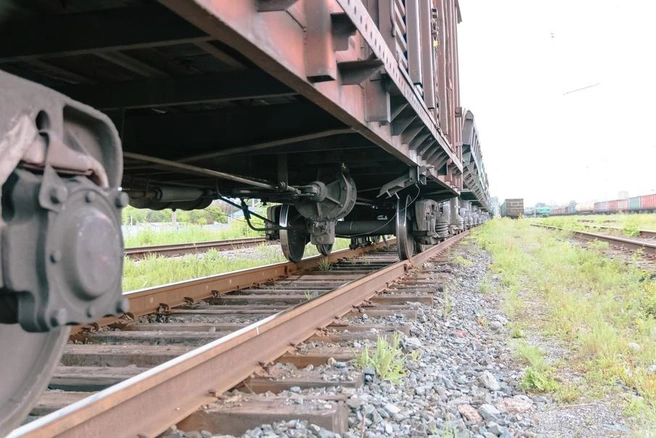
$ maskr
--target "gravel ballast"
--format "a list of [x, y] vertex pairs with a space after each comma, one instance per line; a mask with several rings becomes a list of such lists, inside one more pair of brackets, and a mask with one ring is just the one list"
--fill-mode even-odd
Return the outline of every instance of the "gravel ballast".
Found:
[[[418, 360], [408, 362], [407, 375], [399, 384], [393, 384], [376, 378], [368, 379], [362, 388], [296, 389], [278, 395], [311, 399], [314, 394], [344, 394], [350, 412], [346, 437], [411, 437], [432, 436], [489, 438], [534, 437], [571, 437], [630, 436], [630, 430], [620, 408], [611, 400], [562, 406], [546, 394], [527, 394], [520, 386], [525, 366], [513, 356], [510, 344], [510, 321], [502, 310], [502, 295], [499, 277], [488, 273], [492, 258], [472, 240], [467, 240], [450, 251], [447, 263], [428, 263], [424, 266], [436, 280], [433, 306], [414, 304], [418, 319], [412, 321], [397, 317], [371, 317], [364, 315], [354, 322], [373, 324], [393, 321], [410, 326], [410, 334], [401, 341], [406, 353], [420, 352]], [[290, 420], [246, 431], [244, 437], [333, 437], [340, 436], [310, 423]], [[327, 364], [340, 374], [356, 369], [354, 362]], [[212, 436], [171, 430], [166, 437]], [[527, 342], [547, 342], [536, 334], [527, 333]], [[481, 284], [484, 280], [488, 286], [485, 293], [481, 293]]]

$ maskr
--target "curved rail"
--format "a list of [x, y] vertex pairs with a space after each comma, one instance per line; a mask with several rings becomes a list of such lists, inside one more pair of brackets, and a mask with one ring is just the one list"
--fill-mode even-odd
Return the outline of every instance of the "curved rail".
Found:
[[656, 255], [656, 244], [630, 239], [607, 235], [567, 229], [551, 226], [539, 224], [530, 224], [533, 226], [564, 231], [571, 233], [575, 236], [583, 239], [591, 241], [595, 240], [604, 241], [616, 247], [634, 250], [643, 250], [645, 254]]
[[215, 249], [220, 251], [233, 249], [236, 247], [247, 247], [259, 245], [268, 242], [265, 238], [257, 237], [259, 238], [243, 238], [213, 241], [191, 243], [160, 245], [155, 245], [125, 248], [125, 256], [134, 259], [141, 259], [153, 254], [156, 254], [168, 257], [173, 257], [193, 253], [205, 252], [211, 249]]
[[[188, 416], [200, 406], [214, 400], [216, 395], [230, 389], [266, 364], [285, 354], [291, 347], [310, 337], [318, 330], [350, 311], [353, 307], [372, 297], [396, 279], [403, 276], [412, 266], [421, 265], [467, 236], [465, 232], [426, 250], [409, 260], [398, 262], [332, 291], [273, 315], [125, 381], [16, 430], [9, 436], [16, 437], [58, 436], [75, 437], [100, 436], [120, 424], [122, 436], [154, 436]], [[276, 265], [282, 270], [293, 263], [284, 263]]]

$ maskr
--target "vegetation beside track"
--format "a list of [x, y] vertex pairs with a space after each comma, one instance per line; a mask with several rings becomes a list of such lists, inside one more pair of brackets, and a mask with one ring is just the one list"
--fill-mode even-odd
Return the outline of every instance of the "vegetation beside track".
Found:
[[[213, 228], [200, 225], [181, 225], [174, 229], [158, 230], [156, 227], [147, 225], [133, 236], [124, 236], [124, 244], [125, 248], [152, 245], [158, 245], [188, 243], [194, 243], [217, 240], [224, 240], [237, 238], [258, 237], [263, 237], [265, 233], [254, 231], [249, 227], [244, 219], [233, 219], [228, 227], [222, 228]], [[251, 221], [257, 226], [263, 226], [262, 221], [256, 218]]]
[[[622, 229], [622, 234], [627, 237], [638, 237], [640, 229], [652, 230], [656, 230], [656, 214], [614, 214], [612, 215], [589, 215], [567, 216], [557, 216], [539, 219], [540, 223], [572, 230], [591, 231], [589, 225], [595, 225], [617, 227]], [[602, 233], [610, 234], [609, 230], [603, 228]], [[580, 222], [584, 220], [587, 222]]]
[[[228, 272], [286, 261], [279, 246], [263, 244], [244, 252], [228, 256], [226, 251], [218, 251], [213, 249], [201, 254], [191, 254], [180, 257], [167, 257], [156, 255], [152, 255], [140, 260], [134, 260], [124, 257], [123, 291], [129, 291]], [[336, 239], [334, 250], [347, 248], [350, 243], [350, 239]], [[314, 245], [308, 245], [305, 252], [306, 257], [319, 254]]]
[[[530, 226], [531, 221], [497, 219], [473, 230], [474, 239], [493, 257], [490, 279], [481, 288], [481, 293], [491, 293], [498, 285], [504, 293], [505, 309], [513, 323], [511, 334], [515, 343], [517, 356], [527, 364], [522, 384], [527, 390], [552, 392], [563, 402], [600, 399], [606, 395], [624, 400], [626, 412], [635, 418], [640, 428], [655, 430], [656, 422], [656, 284], [650, 275], [630, 263], [616, 259], [612, 260], [604, 254], [607, 244], [596, 242], [582, 247], [565, 238], [568, 234]], [[555, 361], [547, 347], [564, 350]], [[534, 339], [549, 339], [547, 346], [536, 341], [532, 346]], [[553, 223], [572, 218], [551, 218]]]

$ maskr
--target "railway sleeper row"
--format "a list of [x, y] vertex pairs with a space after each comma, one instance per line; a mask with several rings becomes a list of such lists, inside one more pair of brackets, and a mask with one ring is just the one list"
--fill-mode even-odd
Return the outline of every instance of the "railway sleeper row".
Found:
[[[262, 284], [139, 318], [134, 321], [117, 324], [84, 335], [68, 345], [47, 390], [32, 410], [29, 420], [50, 414], [98, 392], [180, 356], [198, 347], [230, 334], [256, 321], [319, 296], [397, 262], [397, 251], [386, 250], [335, 263], [329, 271], [313, 270], [295, 274], [274, 283]], [[240, 391], [216, 395], [218, 399], [177, 425], [182, 430], [207, 430], [215, 434], [238, 434], [257, 425], [283, 419], [303, 419], [340, 434], [347, 426], [346, 396], [364, 383], [363, 373], [354, 373], [331, 381], [320, 368], [336, 361], [342, 363], [354, 359], [361, 349], [352, 347], [346, 348], [340, 345], [358, 345], [364, 341], [374, 341], [380, 336], [390, 337], [395, 333], [409, 334], [406, 323], [416, 317], [413, 303], [431, 304], [433, 295], [439, 288], [439, 273], [423, 269], [408, 273], [368, 301], [362, 303], [324, 329], [320, 329], [302, 345], [290, 346], [289, 351], [276, 361], [277, 365], [263, 364], [262, 370], [238, 385]], [[342, 394], [301, 404], [289, 403], [269, 395], [300, 388], [319, 388], [327, 386], [341, 386]], [[265, 398], [256, 394], [269, 394]]]

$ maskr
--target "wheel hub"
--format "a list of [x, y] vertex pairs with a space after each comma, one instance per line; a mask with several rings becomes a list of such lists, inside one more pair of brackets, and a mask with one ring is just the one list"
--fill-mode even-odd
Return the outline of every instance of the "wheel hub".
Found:
[[[5, 289], [17, 292], [18, 306], [17, 320], [26, 331], [46, 331], [64, 325], [89, 323], [104, 315], [123, 311], [125, 303], [121, 293], [121, 280], [123, 256], [123, 246], [118, 212], [127, 202], [126, 195], [116, 190], [103, 190], [84, 177], [51, 180], [48, 187], [42, 177], [18, 168], [3, 187], [3, 216], [7, 224], [2, 231], [2, 256], [3, 282]], [[43, 208], [41, 201], [44, 191], [54, 207], [50, 209]], [[34, 276], [35, 265], [39, 274]]]

